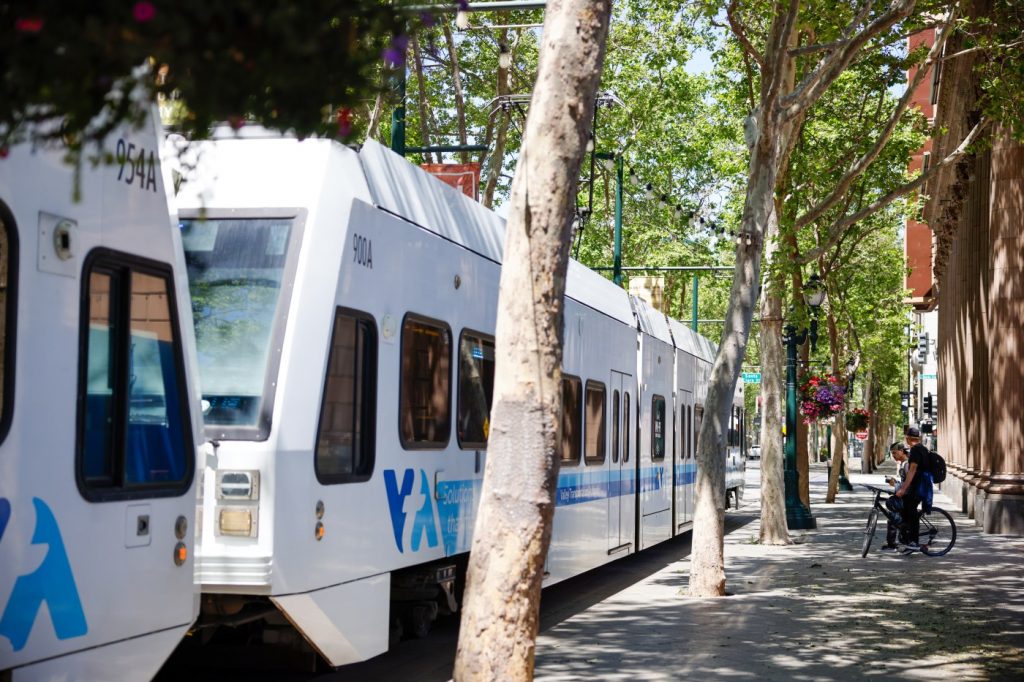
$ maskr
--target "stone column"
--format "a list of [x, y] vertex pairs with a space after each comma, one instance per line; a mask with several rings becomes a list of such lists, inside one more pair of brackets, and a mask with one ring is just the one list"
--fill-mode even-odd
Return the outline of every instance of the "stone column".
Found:
[[1007, 131], [998, 130], [992, 150], [990, 213], [988, 302], [989, 306], [988, 355], [990, 390], [988, 396], [986, 465], [978, 486], [984, 493], [982, 522], [985, 532], [1024, 534], [1024, 429], [1022, 425], [1022, 407], [1024, 403], [1024, 146], [1012, 140]]

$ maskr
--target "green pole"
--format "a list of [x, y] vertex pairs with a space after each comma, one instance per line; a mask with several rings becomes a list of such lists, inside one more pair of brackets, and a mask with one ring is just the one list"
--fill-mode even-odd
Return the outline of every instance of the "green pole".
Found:
[[405, 117], [406, 83], [406, 68], [404, 62], [395, 78], [396, 82], [396, 87], [399, 97], [399, 105], [392, 111], [391, 134], [391, 148], [395, 153], [405, 156], [406, 152]]
[[617, 286], [621, 286], [622, 282], [622, 265], [621, 261], [622, 245], [622, 222], [623, 200], [623, 156], [620, 154], [616, 156], [616, 179], [615, 202], [614, 233], [613, 281]]
[[795, 330], [791, 325], [786, 327], [785, 341], [787, 349], [786, 384], [786, 405], [785, 422], [786, 428], [784, 456], [784, 474], [787, 527], [792, 530], [816, 529], [816, 521], [805, 506], [799, 496], [799, 474], [797, 468], [797, 397], [796, 386], [797, 346], [804, 341], [805, 333], [798, 338]]
[[694, 273], [692, 281], [692, 322], [691, 326], [694, 332], [698, 331], [698, 298], [699, 276]]

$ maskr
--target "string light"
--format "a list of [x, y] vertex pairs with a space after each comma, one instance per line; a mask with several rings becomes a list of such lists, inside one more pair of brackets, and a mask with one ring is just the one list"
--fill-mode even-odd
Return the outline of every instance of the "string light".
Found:
[[456, 26], [460, 31], [468, 29], [470, 24], [469, 20], [469, 16], [468, 12], [461, 10], [457, 12], [455, 22]]
[[512, 55], [508, 45], [501, 43], [499, 47], [499, 68], [506, 70], [510, 69], [512, 62]]

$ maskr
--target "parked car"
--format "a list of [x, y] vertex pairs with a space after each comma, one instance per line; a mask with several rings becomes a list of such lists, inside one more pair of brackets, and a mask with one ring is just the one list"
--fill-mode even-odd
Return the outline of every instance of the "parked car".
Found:
[[761, 459], [761, 445], [752, 445], [748, 450], [747, 459]]

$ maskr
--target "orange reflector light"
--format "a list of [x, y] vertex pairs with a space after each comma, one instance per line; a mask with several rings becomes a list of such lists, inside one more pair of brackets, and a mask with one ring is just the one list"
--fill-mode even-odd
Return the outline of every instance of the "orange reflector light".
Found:
[[324, 526], [321, 522], [317, 522], [315, 529], [315, 538], [319, 541], [323, 538], [325, 531]]
[[174, 559], [175, 565], [180, 566], [186, 562], [188, 555], [186, 544], [178, 542], [174, 549]]

